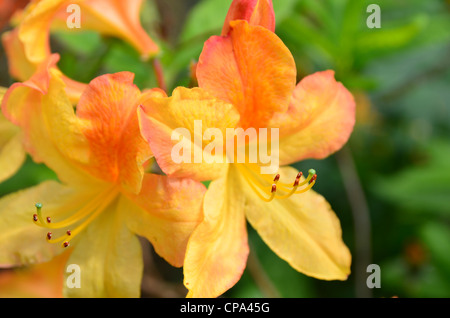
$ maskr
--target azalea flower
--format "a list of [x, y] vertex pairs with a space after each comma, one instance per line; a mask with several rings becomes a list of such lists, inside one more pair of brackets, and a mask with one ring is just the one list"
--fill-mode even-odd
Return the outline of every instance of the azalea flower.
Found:
[[0, 267], [11, 267], [48, 261], [70, 248], [74, 248], [67, 263], [80, 265], [81, 271], [81, 289], [64, 287], [63, 295], [71, 297], [139, 297], [142, 272], [142, 261], [141, 248], [136, 234], [149, 239], [158, 254], [174, 266], [182, 266], [188, 237], [201, 219], [201, 203], [206, 188], [200, 183], [189, 180], [172, 178], [144, 172], [144, 165], [153, 157], [150, 148], [140, 134], [137, 114], [138, 104], [153, 96], [166, 96], [158, 88], [141, 93], [133, 83], [134, 74], [126, 72], [101, 76], [93, 80], [83, 93], [75, 111], [67, 96], [61, 74], [55, 67], [59, 56], [53, 54], [48, 62], [28, 81], [12, 85], [7, 92], [2, 103], [2, 109], [6, 117], [23, 130], [25, 147], [36, 162], [42, 162], [55, 171], [61, 182], [47, 181], [37, 186], [0, 198]]
[[[0, 182], [2, 182], [16, 173], [22, 165], [26, 157], [26, 153], [22, 145], [22, 137], [19, 128], [14, 125], [5, 118], [1, 112], [0, 113]], [[0, 105], [7, 88], [0, 87]]]
[[[233, 286], [240, 278], [245, 268], [249, 250], [246, 219], [271, 249], [299, 272], [322, 280], [346, 280], [350, 272], [351, 254], [342, 239], [340, 222], [327, 201], [311, 189], [317, 177], [315, 170], [310, 170], [306, 178], [298, 171], [288, 165], [307, 158], [322, 159], [339, 150], [349, 138], [355, 122], [355, 104], [352, 96], [344, 86], [335, 80], [333, 71], [319, 72], [306, 77], [296, 85], [296, 66], [290, 51], [273, 32], [273, 24], [271, 18], [251, 19], [255, 14], [238, 15], [234, 11], [237, 7], [241, 13], [256, 8], [271, 7], [271, 1], [234, 1], [231, 7], [222, 36], [214, 36], [206, 42], [197, 66], [198, 89], [177, 88], [170, 97], [154, 97], [145, 101], [139, 113], [142, 133], [147, 140], [161, 169], [170, 176], [192, 178], [198, 180], [212, 180], [204, 198], [204, 219], [189, 239], [184, 266], [184, 284], [189, 289], [188, 297], [217, 297]], [[190, 140], [191, 145], [182, 149], [200, 150], [206, 159], [201, 162], [174, 162], [171, 152], [180, 142], [176, 137], [181, 127], [187, 136], [203, 135], [208, 128], [216, 129], [216, 136], [225, 136], [228, 128], [256, 129], [265, 128], [279, 128], [279, 163], [282, 167], [272, 175], [261, 173], [263, 161], [239, 163], [228, 155], [224, 163], [211, 160], [210, 144], [204, 138], [201, 143]], [[195, 131], [195, 120], [201, 120], [202, 131]], [[250, 148], [251, 142], [246, 142], [246, 147]], [[218, 144], [226, 145], [227, 139]], [[216, 153], [227, 155], [222, 150]], [[268, 146], [259, 142], [260, 147]]]
[[[33, 1], [27, 7], [19, 24], [14, 30], [3, 35], [3, 42], [8, 59], [10, 75], [21, 81], [29, 79], [31, 75], [35, 73], [39, 65], [48, 59], [51, 53], [49, 40], [51, 27], [62, 29], [67, 29], [66, 21], [70, 14], [66, 12], [68, 6], [72, 4], [79, 5], [82, 30], [93, 30], [103, 34], [118, 37], [130, 43], [141, 54], [143, 59], [147, 59], [158, 53], [159, 48], [148, 35], [141, 26], [139, 15], [142, 0], [121, 1], [101, 0], [41, 0]], [[84, 84], [72, 80], [64, 76], [63, 78], [67, 86], [67, 93], [75, 103], [85, 88]]]

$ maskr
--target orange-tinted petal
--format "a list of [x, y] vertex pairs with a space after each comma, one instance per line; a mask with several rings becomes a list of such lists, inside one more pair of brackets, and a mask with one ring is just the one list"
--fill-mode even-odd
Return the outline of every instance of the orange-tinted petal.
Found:
[[[224, 174], [227, 167], [224, 147], [226, 143], [226, 129], [235, 127], [239, 120], [239, 115], [233, 106], [218, 99], [200, 88], [188, 89], [180, 87], [174, 90], [172, 97], [168, 98], [152, 98], [142, 101], [142, 106], [139, 114], [142, 134], [148, 141], [158, 163], [163, 171], [170, 176], [192, 178], [196, 180], [212, 180]], [[204, 134], [208, 128], [216, 128], [220, 134], [217, 138], [218, 148], [222, 149], [222, 154], [205, 151], [205, 147], [210, 145], [211, 141], [203, 140]], [[180, 143], [183, 147], [181, 151], [176, 150]], [[187, 156], [183, 156], [186, 150]], [[215, 159], [212, 155], [218, 155]]]
[[202, 208], [203, 197], [206, 190], [203, 184], [187, 179], [176, 179], [158, 175], [146, 174], [144, 179], [141, 193], [137, 195], [128, 194], [128, 199], [123, 198], [120, 204], [123, 210], [127, 211], [126, 220], [127, 224], [131, 231], [139, 235], [147, 238], [153, 245], [156, 252], [174, 266], [180, 267], [183, 265], [187, 242], [195, 227], [199, 224], [203, 217]]
[[235, 105], [239, 111], [241, 118], [240, 126], [244, 128], [253, 127], [257, 128], [264, 127], [275, 112], [282, 112], [287, 110], [296, 81], [296, 69], [294, 60], [289, 50], [274, 33], [263, 27], [250, 25], [245, 21], [232, 21], [228, 37], [212, 37], [206, 42], [197, 67], [197, 76], [200, 87], [210, 92], [217, 97]]
[[280, 165], [286, 165], [306, 158], [323, 159], [341, 148], [347, 141], [353, 129], [355, 121], [355, 103], [352, 95], [343, 85], [335, 80], [333, 71], [326, 71], [313, 74], [304, 78], [298, 85], [294, 91], [289, 109], [286, 113], [276, 114], [269, 126], [280, 128]]
[[204, 219], [194, 232], [189, 240], [184, 267], [184, 284], [189, 290], [188, 297], [218, 297], [238, 282], [245, 268], [249, 250], [246, 223], [244, 215], [245, 199], [242, 194], [233, 177], [228, 176], [211, 182], [204, 199]]
[[[265, 202], [258, 197], [243, 177], [236, 173], [234, 178], [239, 179], [240, 190], [247, 198], [245, 213], [248, 221], [270, 248], [281, 258], [285, 260], [295, 269], [309, 276], [325, 280], [346, 280], [350, 272], [351, 256], [349, 251], [342, 239], [341, 227], [338, 219], [328, 203], [323, 197], [312, 190], [301, 194], [295, 194], [285, 199], [275, 199], [270, 202]], [[298, 170], [289, 167], [280, 169], [281, 182], [295, 180]]]
[[90, 149], [89, 163], [86, 167], [92, 175], [108, 182], [118, 182], [127, 190], [134, 193], [139, 193], [144, 172], [143, 165], [152, 156], [148, 144], [141, 135], [137, 116], [138, 102], [141, 95], [140, 90], [133, 84], [134, 74], [125, 72], [100, 76], [92, 81], [84, 92], [77, 106], [77, 117], [90, 123], [83, 128], [83, 133], [88, 141]]
[[82, 27], [88, 29], [94, 30], [104, 34], [115, 36], [125, 40], [135, 47], [137, 51], [141, 53], [142, 57], [146, 59], [157, 54], [159, 50], [158, 46], [149, 36], [145, 31], [140, 23], [140, 10], [143, 0], [130, 0], [126, 1], [120, 0], [88, 0], [80, 3], [82, 13]]
[[268, 29], [273, 32], [275, 31], [275, 14], [273, 8], [272, 0], [233, 0], [227, 15], [225, 21], [222, 31], [222, 35], [224, 36], [228, 34], [230, 30], [230, 22], [236, 20], [246, 20], [249, 24], [254, 25], [259, 25], [264, 27]]
[[66, 262], [70, 254], [70, 250], [66, 250], [66, 252], [53, 258], [51, 261], [23, 268], [12, 269], [7, 271], [0, 272], [0, 298], [62, 298], [63, 278], [63, 274], [66, 270]]

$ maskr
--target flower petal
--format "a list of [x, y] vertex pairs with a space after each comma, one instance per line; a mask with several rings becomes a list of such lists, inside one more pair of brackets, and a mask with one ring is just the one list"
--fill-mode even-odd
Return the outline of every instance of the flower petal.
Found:
[[[26, 154], [22, 144], [22, 136], [20, 132], [20, 129], [8, 121], [0, 111], [0, 167], [2, 167], [0, 171], [0, 182], [4, 181], [16, 173], [22, 165], [26, 158]], [[3, 97], [7, 89], [0, 87], [0, 104], [2, 103]]]
[[35, 209], [34, 205], [39, 202], [43, 204], [42, 212], [47, 216], [57, 217], [62, 214], [73, 210], [82, 202], [88, 201], [92, 194], [89, 189], [81, 190], [65, 186], [53, 181], [47, 181], [37, 186], [18, 192], [8, 195], [0, 199], [0, 247], [0, 267], [9, 267], [25, 265], [49, 261], [56, 255], [60, 254], [63, 250], [59, 244], [51, 244], [46, 241], [46, 235], [49, 230], [33, 223], [33, 216]]
[[[6, 121], [2, 115], [0, 115], [0, 167], [1, 167], [0, 174], [0, 182], [4, 181], [14, 175], [20, 168], [24, 162], [26, 158], [26, 153], [23, 146], [22, 141], [22, 135], [16, 132], [9, 140], [3, 143], [3, 130], [4, 126], [1, 122]], [[17, 128], [14, 125], [13, 128]]]
[[120, 182], [125, 189], [134, 193], [139, 193], [144, 172], [143, 165], [151, 156], [151, 151], [147, 143], [140, 133], [139, 122], [137, 117], [138, 101], [141, 95], [140, 90], [133, 84], [134, 74], [127, 72], [103, 75], [93, 80], [83, 94], [77, 106], [77, 115], [79, 119], [84, 120], [90, 123], [83, 128], [83, 134], [87, 138], [90, 149], [90, 161], [87, 167], [91, 174], [108, 182]]
[[88, 176], [80, 167], [87, 162], [89, 155], [89, 146], [81, 130], [85, 124], [76, 118], [73, 108], [64, 90], [65, 86], [61, 79], [61, 73], [52, 67], [56, 61], [49, 61], [47, 67], [43, 64], [42, 69], [34, 75], [28, 82], [13, 84], [7, 92], [2, 103], [2, 110], [6, 117], [21, 128], [23, 132], [25, 148], [32, 156], [35, 161], [44, 163], [57, 173], [58, 177], [64, 182], [72, 184], [83, 184], [92, 182], [92, 177]]
[[203, 196], [206, 190], [204, 184], [187, 179], [181, 179], [169, 178], [165, 176], [146, 174], [143, 183], [142, 192], [138, 195], [128, 195], [128, 199], [123, 199], [120, 204], [122, 209], [127, 211], [127, 217], [126, 222], [131, 231], [139, 235], [147, 238], [153, 245], [156, 252], [173, 266], [180, 267], [183, 265], [187, 242], [189, 237], [195, 228], [200, 222], [203, 216], [202, 209]]
[[131, 0], [127, 1], [117, 0], [88, 0], [80, 3], [83, 14], [82, 19], [82, 27], [88, 29], [95, 30], [103, 34], [115, 36], [128, 41], [141, 54], [143, 59], [147, 59], [157, 54], [159, 51], [157, 44], [153, 41], [145, 31], [140, 23], [140, 10], [143, 0]]
[[[285, 260], [295, 269], [309, 276], [325, 280], [346, 280], [350, 272], [351, 254], [342, 240], [340, 223], [330, 206], [323, 197], [311, 190], [302, 194], [297, 194], [285, 199], [275, 199], [269, 203], [262, 201], [248, 185], [245, 180], [241, 178], [241, 190], [249, 198], [245, 213], [248, 220], [268, 246], [280, 257]], [[298, 170], [288, 167], [280, 169], [281, 180], [295, 180]], [[239, 174], [234, 177], [239, 178]]]
[[[142, 134], [149, 144], [161, 169], [170, 176], [182, 178], [186, 177], [198, 180], [212, 180], [224, 174], [226, 170], [226, 152], [223, 148], [226, 143], [226, 129], [235, 127], [239, 120], [239, 115], [232, 105], [219, 100], [200, 88], [188, 89], [180, 87], [174, 90], [172, 97], [168, 98], [152, 98], [144, 100], [139, 114]], [[215, 162], [205, 151], [205, 147], [211, 143], [202, 139], [207, 128], [215, 128], [220, 131], [218, 146], [222, 151], [222, 158], [218, 154]], [[180, 155], [181, 151], [174, 153], [177, 145], [182, 145], [183, 153], [188, 151], [186, 159], [174, 157], [185, 157]]]
[[289, 50], [274, 33], [263, 27], [250, 25], [245, 21], [231, 21], [231, 29], [227, 37], [212, 37], [207, 41], [201, 54], [197, 68], [197, 76], [200, 87], [210, 92], [217, 97], [236, 106], [241, 116], [240, 126], [244, 128], [252, 127], [259, 128], [264, 127], [275, 112], [282, 112], [287, 110], [292, 93], [296, 83], [296, 69], [294, 60]]
[[120, 210], [118, 204], [113, 204], [105, 211], [80, 234], [79, 240], [75, 246], [67, 264], [77, 264], [80, 268], [80, 280], [81, 288], [69, 288], [65, 285], [63, 291], [64, 297], [81, 297], [85, 298], [98, 297], [139, 297], [143, 270], [143, 266], [141, 246], [137, 237], [126, 226], [124, 215], [127, 211]]
[[0, 272], [0, 298], [62, 298], [63, 275], [66, 269], [66, 262], [70, 254], [70, 250], [67, 251], [59, 255], [48, 262], [42, 263], [24, 268], [19, 268]]
[[204, 199], [204, 219], [193, 233], [188, 243], [184, 267], [184, 284], [189, 290], [188, 297], [218, 297], [234, 285], [240, 278], [245, 268], [249, 251], [246, 224], [244, 213], [245, 199], [241, 194], [241, 190], [231, 175], [211, 182]]
[[343, 85], [335, 80], [333, 71], [326, 71], [313, 74], [304, 78], [295, 89], [289, 109], [286, 113], [276, 114], [269, 125], [280, 128], [280, 164], [285, 165], [308, 158], [323, 159], [341, 148], [347, 141], [353, 129], [355, 121], [355, 103], [352, 95]]
[[275, 14], [273, 8], [272, 0], [233, 0], [227, 15], [225, 21], [222, 31], [222, 37], [228, 34], [230, 30], [230, 22], [236, 20], [246, 20], [249, 24], [254, 25], [259, 25], [268, 29], [273, 32], [275, 31]]

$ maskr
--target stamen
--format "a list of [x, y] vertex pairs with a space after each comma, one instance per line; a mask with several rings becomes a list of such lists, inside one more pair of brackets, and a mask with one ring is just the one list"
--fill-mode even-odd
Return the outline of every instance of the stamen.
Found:
[[48, 232], [46, 236], [47, 243], [57, 243], [63, 241], [62, 247], [68, 247], [70, 244], [70, 240], [72, 239], [94, 220], [99, 215], [103, 212], [112, 201], [116, 198], [118, 191], [112, 188], [111, 187], [98, 195], [78, 212], [61, 222], [51, 223], [51, 217], [46, 217], [47, 224], [45, 223], [42, 217], [42, 203], [37, 203], [36, 205], [37, 213], [33, 215], [33, 221], [39, 226], [51, 229], [60, 229], [68, 225], [81, 222], [74, 230], [66, 230], [64, 235], [53, 239], [53, 232]]
[[[293, 184], [289, 184], [280, 182], [280, 174], [278, 174], [272, 179], [267, 175], [260, 174], [252, 165], [247, 164], [245, 165], [238, 165], [239, 169], [248, 182], [248, 183], [258, 196], [264, 201], [268, 202], [272, 201], [275, 197], [281, 199], [289, 198], [290, 196], [307, 192], [313, 187], [317, 179], [317, 175], [314, 169], [309, 169], [307, 178], [302, 182], [300, 182], [303, 175], [302, 171], [298, 173]], [[262, 194], [270, 188], [270, 197], [268, 198]], [[267, 182], [267, 187], [263, 184]], [[306, 188], [298, 189], [303, 186]], [[250, 169], [246, 169], [246, 167], [250, 167]], [[274, 183], [270, 182], [273, 180]]]

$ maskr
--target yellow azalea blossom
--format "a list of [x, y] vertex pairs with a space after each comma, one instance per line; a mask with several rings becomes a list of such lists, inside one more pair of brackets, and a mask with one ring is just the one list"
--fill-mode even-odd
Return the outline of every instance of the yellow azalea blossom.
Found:
[[200, 182], [145, 173], [143, 165], [153, 157], [147, 143], [140, 134], [137, 112], [140, 103], [153, 96], [166, 96], [158, 88], [142, 94], [133, 83], [134, 74], [126, 72], [101, 76], [93, 80], [83, 93], [75, 111], [67, 96], [61, 74], [55, 67], [59, 56], [53, 54], [47, 64], [27, 82], [13, 84], [5, 95], [2, 105], [2, 110], [6, 117], [22, 129], [25, 147], [35, 161], [42, 162], [55, 171], [61, 182], [47, 181], [40, 185], [0, 198], [0, 267], [10, 267], [48, 261], [68, 249], [64, 247], [74, 247], [67, 264], [79, 264], [81, 271], [81, 289], [64, 287], [64, 296], [75, 297], [139, 297], [142, 272], [141, 247], [136, 234], [147, 238], [153, 245], [156, 252], [173, 266], [182, 267], [189, 235], [201, 220], [201, 204], [205, 188]]
[[[111, 0], [42, 0], [38, 1], [32, 1], [25, 11], [19, 25], [12, 31], [3, 34], [3, 42], [8, 59], [10, 75], [21, 81], [28, 80], [36, 71], [39, 65], [48, 59], [51, 53], [50, 44], [50, 27], [56, 24], [58, 28], [68, 29], [66, 22], [70, 15], [67, 11], [67, 7], [72, 4], [79, 5], [81, 30], [93, 30], [103, 34], [118, 37], [130, 43], [146, 59], [158, 53], [159, 49], [141, 26], [139, 14], [142, 0], [121, 1]], [[76, 101], [85, 88], [84, 84], [72, 80], [64, 76], [63, 78], [67, 86], [67, 92], [72, 100]]]
[[[5, 118], [0, 111], [0, 182], [1, 182], [9, 178], [17, 172], [22, 165], [26, 157], [25, 151], [22, 145], [22, 137], [19, 128], [14, 125]], [[0, 87], [0, 105], [7, 88]]]
[[[355, 121], [355, 104], [352, 96], [344, 86], [335, 80], [333, 71], [318, 72], [305, 78], [296, 86], [296, 69], [293, 57], [280, 39], [264, 24], [268, 19], [250, 20], [230, 20], [226, 35], [213, 37], [206, 42], [197, 66], [198, 88], [191, 89], [177, 88], [170, 98], [154, 97], [144, 102], [139, 113], [143, 136], [147, 139], [159, 165], [167, 175], [204, 180], [212, 179], [204, 199], [204, 219], [189, 239], [184, 266], [184, 284], [189, 290], [188, 297], [217, 297], [233, 286], [240, 278], [245, 267], [249, 250], [246, 219], [271, 249], [294, 268], [307, 275], [324, 280], [346, 280], [350, 272], [351, 254], [342, 239], [340, 222], [327, 201], [311, 189], [316, 179], [315, 171], [311, 170], [306, 179], [295, 169], [286, 165], [308, 158], [322, 159], [340, 149], [350, 137]], [[228, 128], [256, 129], [265, 128], [279, 128], [279, 162], [282, 167], [273, 175], [261, 174], [262, 161], [238, 163], [229, 155], [227, 163], [201, 161], [201, 163], [173, 160], [171, 152], [180, 142], [173, 134], [181, 127], [192, 136], [205, 134], [207, 129], [212, 128], [219, 132], [216, 136], [226, 136]], [[200, 144], [193, 139], [189, 148], [203, 151], [203, 158], [210, 159], [211, 152], [206, 150], [210, 145], [204, 138]], [[201, 120], [201, 131], [196, 131], [195, 120]], [[225, 146], [228, 141], [225, 137], [221, 144]], [[259, 142], [258, 147], [268, 146]], [[225, 154], [225, 150], [217, 152]]]

